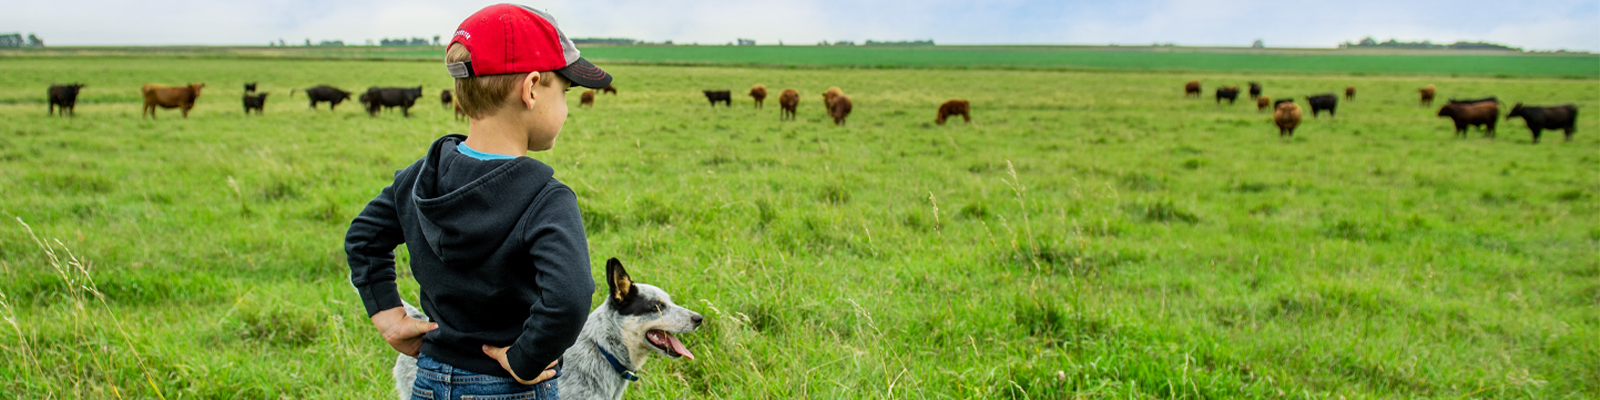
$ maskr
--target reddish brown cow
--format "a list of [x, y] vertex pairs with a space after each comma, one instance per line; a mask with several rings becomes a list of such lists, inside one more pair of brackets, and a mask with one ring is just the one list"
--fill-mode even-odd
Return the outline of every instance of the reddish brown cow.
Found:
[[761, 84], [756, 84], [750, 89], [749, 96], [754, 99], [754, 108], [763, 108], [764, 104], [764, 100], [767, 96], [767, 90], [765, 86]]
[[785, 89], [780, 95], [779, 100], [781, 109], [780, 114], [780, 121], [786, 118], [791, 120], [796, 118], [797, 105], [800, 100], [800, 96], [796, 90], [792, 89]]
[[1185, 86], [1185, 97], [1192, 95], [1197, 98], [1201, 97], [1201, 83], [1198, 81], [1189, 81]]
[[1485, 136], [1491, 138], [1495, 137], [1495, 125], [1499, 118], [1498, 109], [1498, 104], [1494, 102], [1480, 102], [1478, 103], [1453, 103], [1443, 106], [1437, 115], [1441, 117], [1449, 117], [1453, 120], [1456, 130], [1456, 136], [1463, 137], [1467, 136], [1468, 127], [1474, 125], [1483, 125], [1485, 129]]
[[612, 85], [608, 84], [607, 86], [601, 89], [601, 93], [608, 93], [614, 95], [618, 94], [616, 88]]
[[1349, 101], [1353, 99], [1355, 95], [1356, 89], [1354, 86], [1348, 86], [1345, 90], [1345, 100]]
[[155, 111], [158, 106], [162, 108], [180, 108], [185, 119], [206, 84], [201, 83], [197, 84], [192, 83], [186, 86], [173, 87], [151, 84], [144, 85], [141, 89], [144, 101], [144, 105], [141, 111], [142, 118], [147, 111], [151, 119], [156, 119]]
[[1268, 106], [1272, 104], [1271, 98], [1267, 96], [1261, 96], [1257, 98], [1258, 111], [1264, 111]]
[[1285, 102], [1278, 105], [1274, 112], [1273, 119], [1275, 123], [1280, 129], [1280, 137], [1292, 137], [1294, 129], [1299, 125], [1302, 119], [1302, 110], [1297, 104], [1290, 102]]
[[595, 96], [595, 91], [591, 89], [583, 92], [580, 97], [580, 107], [587, 107], [592, 108]]
[[837, 87], [831, 87], [822, 94], [824, 100], [824, 104], [825, 108], [831, 111], [832, 107], [832, 99], [838, 96], [843, 96], [842, 90]]
[[969, 116], [970, 105], [968, 101], [963, 99], [953, 99], [942, 104], [939, 108], [935, 122], [940, 125], [944, 125], [948, 117], [956, 115], [962, 116], [965, 122], [970, 123], [970, 114]]
[[840, 94], [833, 97], [828, 106], [829, 114], [833, 119], [836, 125], [843, 125], [846, 119], [851, 112], [853, 106], [851, 100], [845, 95]]
[[1436, 93], [1436, 89], [1433, 85], [1429, 85], [1419, 89], [1420, 97], [1420, 101], [1423, 106], [1431, 106], [1434, 99]]

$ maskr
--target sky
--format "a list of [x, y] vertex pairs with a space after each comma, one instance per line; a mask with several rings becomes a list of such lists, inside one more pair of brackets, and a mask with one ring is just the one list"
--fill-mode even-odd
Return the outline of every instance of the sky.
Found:
[[[1252, 0], [1181, 1], [1169, 0], [1073, 1], [1003, 0], [979, 1], [915, 0], [677, 1], [665, 0], [530, 0], [520, 3], [551, 12], [569, 37], [621, 37], [657, 42], [724, 44], [739, 38], [753, 38], [760, 44], [814, 44], [820, 41], [910, 40], [931, 39], [940, 44], [1019, 44], [1142, 45], [1171, 43], [1182, 46], [1247, 46], [1259, 38], [1269, 47], [1329, 47], [1370, 36], [1381, 41], [1486, 41], [1537, 50], [1565, 49], [1600, 52], [1600, 0], [1547, 0], [1536, 2], [1460, 0], [1450, 1], [1343, 0], [1339, 1]], [[355, 45], [382, 38], [446, 36], [471, 13], [494, 2], [451, 0], [257, 0], [253, 1], [127, 0], [44, 1], [0, 0], [0, 33], [35, 33], [49, 45], [262, 45], [282, 39], [291, 44], [337, 39]]]

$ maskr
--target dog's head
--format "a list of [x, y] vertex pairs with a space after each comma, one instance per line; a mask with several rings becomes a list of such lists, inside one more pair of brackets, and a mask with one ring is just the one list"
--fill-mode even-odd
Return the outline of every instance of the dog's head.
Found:
[[692, 332], [701, 325], [703, 318], [700, 314], [675, 304], [667, 293], [661, 289], [651, 285], [634, 282], [618, 259], [612, 258], [607, 261], [606, 273], [610, 296], [602, 307], [609, 307], [617, 314], [617, 323], [624, 343], [632, 354], [647, 354], [652, 351], [671, 358], [684, 357], [695, 359], [693, 355], [674, 334]]

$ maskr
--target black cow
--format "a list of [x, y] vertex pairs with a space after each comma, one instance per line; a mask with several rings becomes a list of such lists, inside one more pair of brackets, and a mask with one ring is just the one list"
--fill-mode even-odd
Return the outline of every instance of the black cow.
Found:
[[251, 109], [255, 109], [258, 115], [262, 115], [264, 108], [264, 104], [268, 93], [263, 92], [255, 95], [247, 94], [243, 95], [242, 100], [245, 114], [248, 115]]
[[[345, 91], [326, 85], [321, 85], [303, 90], [310, 99], [310, 107], [315, 109], [318, 102], [328, 102], [330, 105], [330, 111], [332, 110], [343, 101], [350, 99], [352, 93]], [[295, 91], [291, 90], [291, 99]]]
[[1284, 103], [1292, 103], [1295, 101], [1292, 99], [1280, 99], [1273, 102], [1273, 109], [1275, 109], [1280, 105]]
[[1262, 93], [1262, 86], [1257, 82], [1248, 82], [1249, 90], [1249, 95], [1251, 99], [1255, 99], [1259, 97]]
[[441, 103], [444, 107], [449, 108], [453, 103], [452, 91], [447, 89], [442, 91], [440, 95]]
[[1537, 144], [1544, 129], [1560, 129], [1565, 131], [1565, 140], [1570, 142], [1574, 133], [1577, 108], [1574, 104], [1567, 104], [1549, 107], [1524, 106], [1518, 102], [1505, 118], [1508, 122], [1511, 117], [1523, 117], [1532, 133], [1533, 143]]
[[370, 116], [375, 116], [380, 109], [399, 107], [405, 116], [409, 117], [409, 108], [413, 106], [418, 98], [422, 97], [422, 85], [412, 88], [394, 88], [372, 87], [361, 98]]
[[55, 116], [58, 107], [61, 116], [75, 116], [75, 105], [76, 99], [81, 89], [85, 85], [78, 83], [64, 85], [51, 85], [48, 90], [48, 96], [49, 100], [48, 113]]
[[1332, 93], [1327, 93], [1307, 96], [1308, 102], [1313, 113], [1313, 117], [1316, 118], [1319, 111], [1325, 110], [1329, 112], [1331, 117], [1335, 115], [1338, 99], [1336, 95]]
[[246, 93], [252, 93], [257, 91], [257, 82], [244, 83], [244, 88]]
[[1448, 101], [1449, 104], [1468, 104], [1484, 102], [1489, 102], [1500, 103], [1496, 96], [1490, 96], [1485, 98], [1462, 100], [1458, 100], [1453, 98]]
[[731, 91], [727, 90], [704, 90], [703, 92], [713, 108], [717, 102], [724, 102], [727, 107], [731, 107]]
[[1220, 87], [1217, 89], [1215, 94], [1217, 103], [1220, 104], [1220, 101], [1225, 98], [1230, 101], [1230, 105], [1234, 104], [1239, 92], [1238, 86], [1230, 86], [1228, 87]]

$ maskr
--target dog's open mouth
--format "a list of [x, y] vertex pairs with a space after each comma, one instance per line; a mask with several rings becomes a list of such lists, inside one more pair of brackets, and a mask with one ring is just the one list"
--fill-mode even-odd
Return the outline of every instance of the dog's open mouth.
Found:
[[646, 335], [647, 338], [650, 343], [666, 352], [670, 356], [675, 358], [680, 356], [690, 358], [691, 360], [696, 358], [677, 338], [670, 333], [660, 330], [649, 330]]

